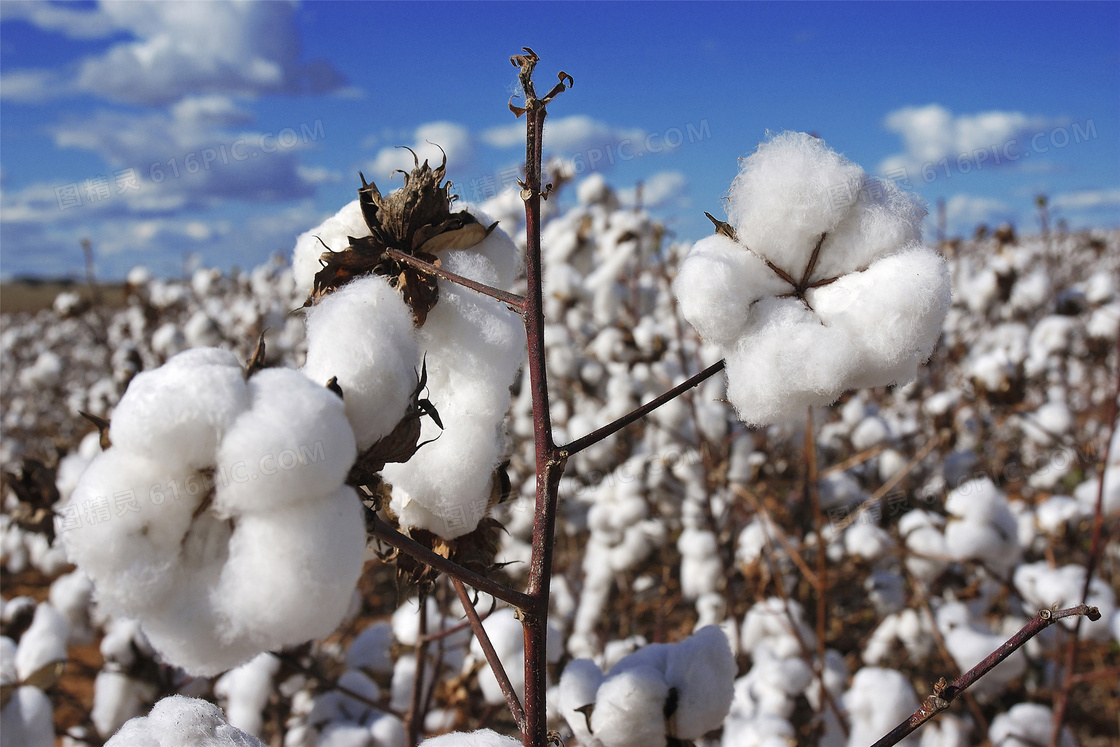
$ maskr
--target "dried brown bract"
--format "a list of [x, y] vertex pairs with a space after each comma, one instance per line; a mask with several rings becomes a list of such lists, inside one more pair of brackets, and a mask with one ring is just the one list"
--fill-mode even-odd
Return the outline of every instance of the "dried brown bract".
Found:
[[440, 262], [434, 253], [446, 249], [466, 249], [482, 241], [493, 227], [484, 227], [467, 211], [452, 212], [451, 207], [456, 197], [451, 192], [451, 183], [444, 181], [447, 157], [434, 171], [425, 160], [421, 165], [413, 152], [415, 166], [410, 172], [404, 174], [404, 186], [384, 197], [373, 182], [368, 184], [361, 173], [362, 186], [358, 191], [361, 210], [371, 234], [365, 237], [349, 237], [349, 247], [339, 252], [324, 252], [319, 259], [324, 268], [315, 275], [313, 290], [305, 305], [310, 305], [355, 278], [373, 273], [388, 278], [391, 285], [399, 290], [412, 311], [416, 326], [423, 326], [428, 313], [438, 300], [438, 287], [436, 278], [390, 256], [388, 250], [393, 249], [438, 266]]

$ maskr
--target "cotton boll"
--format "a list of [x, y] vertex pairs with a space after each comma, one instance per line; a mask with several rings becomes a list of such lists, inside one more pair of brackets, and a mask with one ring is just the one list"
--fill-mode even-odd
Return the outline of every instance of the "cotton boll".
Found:
[[[511, 608], [504, 608], [487, 617], [483, 625], [497, 654], [505, 669], [515, 692], [521, 693], [524, 689], [524, 631]], [[478, 679], [479, 686], [486, 702], [491, 705], [501, 705], [505, 703], [505, 697], [491, 669], [487, 666], [480, 671]], [[485, 658], [481, 646], [477, 639], [472, 639], [471, 648], [473, 654], [478, 658]]]
[[231, 725], [249, 734], [256, 736], [261, 733], [262, 721], [262, 713], [267, 704], [272, 691], [273, 679], [279, 670], [280, 660], [270, 653], [261, 653], [248, 662], [228, 672], [214, 683], [214, 693], [225, 700], [228, 719]]
[[[217, 463], [234, 478], [219, 487], [215, 503], [223, 513], [269, 511], [294, 503], [311, 500], [343, 482], [356, 457], [354, 435], [345, 417], [343, 402], [332, 392], [291, 369], [274, 368], [261, 370], [248, 380], [251, 406], [230, 426], [217, 451]], [[247, 478], [238, 474], [248, 472]]]
[[666, 683], [678, 693], [677, 710], [669, 715], [670, 733], [680, 739], [696, 740], [718, 727], [726, 716], [732, 699], [736, 664], [726, 637], [720, 627], [712, 625], [701, 629], [688, 638], [670, 648], [665, 675]]
[[404, 415], [418, 380], [419, 349], [413, 334], [412, 315], [399, 292], [379, 275], [354, 280], [323, 299], [307, 313], [308, 352], [303, 372], [321, 386], [334, 376], [342, 390], [346, 412], [360, 450], [364, 450], [393, 429]]
[[850, 556], [857, 557], [869, 562], [874, 562], [889, 552], [894, 548], [894, 543], [889, 534], [881, 528], [871, 523], [863, 521], [856, 521], [845, 530], [843, 536], [845, 552]]
[[[814, 636], [804, 622], [803, 610], [796, 601], [771, 598], [756, 603], [748, 612], [744, 619], [741, 632], [742, 651], [752, 654], [758, 646], [765, 645], [782, 658], [801, 655], [802, 642], [811, 648]], [[796, 632], [791, 626], [791, 619], [796, 626]]]
[[[866, 667], [855, 673], [850, 689], [843, 695], [843, 703], [850, 719], [850, 730], [847, 743], [849, 747], [860, 747], [874, 742], [900, 722], [905, 720], [917, 709], [919, 704], [913, 688], [908, 680], [896, 670]], [[900, 743], [913, 745], [917, 743], [917, 737], [912, 737]]]
[[265, 747], [260, 741], [228, 724], [217, 707], [203, 700], [176, 695], [162, 699], [154, 706], [148, 716], [133, 719], [127, 723], [106, 743], [105, 747]]
[[[970, 669], [1001, 646], [1008, 636], [998, 633], [990, 633], [968, 624], [956, 626], [946, 631], [945, 626], [939, 618], [939, 625], [943, 630], [946, 647], [962, 672]], [[1023, 674], [1026, 670], [1027, 661], [1022, 652], [1017, 651], [994, 668], [971, 688], [978, 700], [988, 702], [1005, 690], [1010, 682]]]
[[50, 700], [42, 691], [34, 687], [18, 687], [14, 691], [10, 700], [0, 713], [3, 725], [0, 735], [0, 747], [53, 747], [55, 740], [53, 721], [53, 711]]
[[47, 665], [66, 660], [68, 626], [65, 619], [48, 603], [40, 603], [36, 608], [32, 624], [23, 634], [20, 640], [15, 659], [16, 671], [20, 680], [25, 680]]
[[924, 725], [919, 733], [921, 738], [919, 747], [968, 747], [972, 743], [970, 737], [972, 730], [972, 723], [952, 714], [941, 714], [940, 717]]
[[[1007, 712], [999, 714], [993, 720], [989, 729], [988, 738], [992, 744], [1004, 747], [1032, 747], [1037, 744], [1039, 735], [1050, 735], [1053, 722], [1053, 714], [1050, 708], [1044, 705], [1035, 703], [1020, 703], [1011, 707]], [[1067, 726], [1061, 729], [1059, 747], [1075, 747], [1076, 742]]]
[[129, 720], [139, 716], [146, 702], [155, 697], [157, 690], [152, 684], [139, 681], [122, 672], [103, 670], [97, 674], [94, 684], [93, 706], [90, 715], [90, 719], [98, 733], [103, 737], [107, 737], [115, 733]]
[[198, 468], [210, 465], [220, 438], [238, 414], [249, 406], [249, 396], [244, 383], [242, 368], [232, 353], [211, 348], [201, 348], [187, 351], [174, 357], [163, 367], [136, 375], [113, 413], [110, 435], [114, 447], [167, 464], [167, 460], [178, 460], [171, 465]]
[[559, 690], [560, 706], [565, 719], [580, 743], [589, 741], [591, 737], [588, 727], [588, 720], [580, 709], [595, 704], [597, 692], [604, 679], [603, 671], [590, 659], [577, 659], [571, 661], [565, 668], [560, 680]]
[[[1015, 588], [1023, 598], [1023, 611], [1032, 616], [1040, 609], [1046, 609], [1055, 607], [1064, 608], [1081, 603], [1081, 592], [1084, 587], [1086, 570], [1083, 566], [1072, 564], [1052, 569], [1045, 560], [1034, 563], [1023, 564], [1016, 568], [1013, 577]], [[1084, 603], [1098, 608], [1104, 620], [1109, 620], [1116, 608], [1115, 592], [1102, 578], [1094, 577], [1090, 582], [1088, 596]], [[1083, 621], [1080, 627], [1079, 637], [1106, 642], [1110, 636], [1106, 625]], [[1061, 621], [1071, 631], [1076, 625], [1075, 618]]]
[[392, 648], [393, 640], [393, 630], [389, 623], [383, 621], [370, 624], [351, 642], [346, 654], [346, 666], [375, 674], [391, 674], [393, 670]]
[[70, 573], [60, 576], [53, 581], [50, 588], [49, 599], [51, 606], [61, 614], [66, 621], [69, 633], [68, 638], [69, 643], [81, 644], [88, 642], [93, 636], [89, 612], [93, 594], [93, 584], [83, 571], [77, 570]]
[[427, 739], [421, 743], [420, 747], [517, 747], [521, 744], [520, 740], [510, 737], [501, 735], [489, 729], [484, 729], [472, 732], [455, 732]]
[[663, 710], [670, 690], [659, 672], [646, 666], [627, 670], [608, 678], [598, 689], [594, 711], [591, 716], [591, 731], [605, 747], [664, 747], [666, 743], [666, 728]]
[[946, 549], [950, 556], [962, 560], [979, 560], [997, 573], [1004, 574], [1014, 567], [1019, 553], [1016, 521], [1010, 511], [1003, 493], [987, 478], [968, 481], [950, 493], [945, 502], [946, 511], [954, 518], [948, 522], [945, 531]]
[[678, 540], [677, 547], [682, 556], [680, 575], [682, 596], [687, 600], [693, 601], [704, 595], [716, 592], [720, 584], [723, 570], [715, 535], [708, 531], [685, 529]]
[[292, 261], [292, 268], [297, 290], [301, 295], [306, 296], [311, 292], [315, 276], [322, 268], [319, 258], [325, 251], [340, 252], [349, 246], [349, 236], [362, 237], [371, 235], [362, 215], [359, 200], [353, 200], [333, 216], [328, 218], [320, 225], [302, 234], [297, 238]]

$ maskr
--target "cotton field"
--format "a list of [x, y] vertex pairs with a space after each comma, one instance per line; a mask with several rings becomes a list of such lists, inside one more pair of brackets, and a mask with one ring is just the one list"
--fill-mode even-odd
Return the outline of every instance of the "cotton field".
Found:
[[[545, 203], [543, 302], [551, 423], [557, 445], [581, 439], [726, 357], [727, 368], [623, 430], [571, 456], [560, 482], [547, 644], [549, 730], [569, 747], [871, 745], [917, 709], [941, 678], [950, 682], [991, 653], [1042, 610], [1079, 605], [1083, 586], [1102, 619], [1081, 621], [1072, 661], [1073, 619], [1046, 628], [904, 743], [924, 747], [1050, 744], [1056, 701], [1067, 698], [1057, 745], [1116, 743], [1120, 708], [1120, 438], [1114, 430], [1120, 361], [1120, 232], [989, 234], [934, 245], [921, 242], [922, 206], [895, 186], [839, 215], [802, 212], [766, 192], [797, 161], [829, 183], [867, 176], [809, 137], [772, 139], [732, 184], [727, 223], [694, 245], [680, 243], [642, 208], [624, 203], [599, 174], [562, 189]], [[319, 288], [319, 256], [369, 232], [365, 197], [300, 237], [292, 255], [233, 276], [202, 268], [185, 280], [154, 279], [140, 266], [130, 273], [124, 307], [92, 307], [74, 292], [57, 296], [51, 309], [2, 318], [2, 608], [3, 746], [266, 745], [293, 747], [517, 746], [518, 725], [467, 619], [476, 610], [516, 693], [524, 688], [526, 645], [517, 608], [483, 591], [464, 599], [445, 575], [426, 572], [365, 530], [385, 520], [477, 572], [520, 590], [528, 580], [536, 491], [534, 421], [522, 323], [515, 308], [441, 279], [418, 333], [417, 305], [401, 302], [402, 281], [363, 277], [303, 308]], [[523, 199], [511, 191], [469, 211], [472, 243], [439, 246], [442, 268], [513, 295], [525, 295]], [[740, 242], [809, 270], [783, 286]], [[832, 264], [820, 236], [866, 252], [850, 264]], [[369, 491], [352, 488], [355, 461], [383, 481]], [[399, 460], [400, 423], [414, 427]]]

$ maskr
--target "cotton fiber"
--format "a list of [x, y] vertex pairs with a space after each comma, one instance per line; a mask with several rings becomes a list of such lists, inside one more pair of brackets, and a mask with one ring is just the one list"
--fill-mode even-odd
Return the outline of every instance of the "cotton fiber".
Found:
[[160, 368], [137, 376], [112, 416], [110, 431], [113, 445], [94, 459], [58, 516], [57, 526], [71, 557], [93, 582], [97, 601], [106, 611], [139, 619], [148, 638], [165, 660], [195, 674], [214, 674], [243, 662], [258, 653], [330, 634], [342, 619], [363, 564], [365, 536], [362, 508], [353, 489], [343, 484], [357, 451], [341, 399], [293, 369], [263, 369], [246, 380], [233, 354], [208, 347], [184, 352]]
[[919, 202], [890, 182], [873, 178], [810, 135], [785, 132], [772, 138], [746, 159], [729, 195], [730, 226], [696, 244], [681, 267], [673, 287], [685, 316], [705, 339], [719, 346], [727, 360], [728, 395], [743, 421], [756, 426], [801, 417], [807, 406], [831, 404], [847, 389], [907, 382], [914, 378], [918, 365], [930, 355], [950, 304], [949, 274], [942, 258], [920, 242], [920, 222], [925, 213]]
[[119, 732], [106, 743], [105, 747], [265, 747], [260, 741], [227, 723], [220, 709], [212, 704], [202, 700], [176, 695], [162, 699], [154, 706], [148, 716], [133, 719], [124, 725]]

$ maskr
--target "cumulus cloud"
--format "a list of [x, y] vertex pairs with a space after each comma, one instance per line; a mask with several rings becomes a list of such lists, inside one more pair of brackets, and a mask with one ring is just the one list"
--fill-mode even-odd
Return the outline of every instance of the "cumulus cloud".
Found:
[[959, 234], [970, 234], [980, 224], [985, 224], [991, 227], [1007, 222], [1015, 223], [1018, 216], [1013, 208], [1002, 201], [990, 198], [958, 194], [948, 199], [945, 206], [946, 222], [949, 232]]
[[1112, 189], [1108, 190], [1088, 190], [1068, 193], [1055, 196], [1051, 202], [1053, 208], [1071, 211], [1076, 211], [1120, 208], [1120, 189]]
[[[676, 171], [662, 171], [652, 175], [642, 182], [642, 206], [648, 209], [683, 207], [688, 205], [687, 193], [688, 189], [688, 179], [683, 173]], [[622, 203], [633, 206], [637, 201], [637, 187], [619, 190], [619, 197]]]
[[[19, 17], [44, 29], [80, 38], [95, 38], [124, 31], [135, 38], [114, 44], [102, 54], [83, 59], [72, 73], [72, 79], [50, 87], [39, 87], [40, 97], [82, 90], [111, 100], [150, 105], [169, 104], [188, 94], [211, 93], [250, 95], [285, 93], [327, 93], [341, 89], [346, 81], [334, 67], [322, 60], [302, 61], [293, 5], [282, 3], [241, 2], [222, 0], [204, 3], [172, 1], [156, 3], [104, 2], [93, 12], [64, 7], [16, 4], [16, 8], [4, 11], [7, 18]], [[31, 82], [58, 77], [54, 72], [31, 70], [7, 74], [3, 77], [4, 97], [27, 101], [33, 96]]]
[[[639, 150], [646, 134], [642, 129], [616, 127], [584, 115], [572, 115], [548, 120], [545, 129], [545, 150], [551, 154], [565, 155], [596, 147], [616, 146], [620, 141], [629, 140], [633, 150]], [[524, 147], [525, 129], [524, 123], [520, 122], [493, 128], [482, 132], [481, 139], [494, 148]]]
[[[904, 168], [913, 176], [926, 164], [934, 165], [943, 158], [985, 161], [989, 167], [995, 163], [994, 150], [998, 155], [1010, 141], [1026, 137], [1055, 123], [1047, 118], [1011, 111], [992, 111], [969, 115], [954, 115], [949, 109], [937, 104], [931, 104], [921, 107], [910, 107], [897, 110], [887, 115], [884, 123], [887, 129], [900, 135], [906, 148], [906, 152], [890, 156], [879, 167], [884, 175]], [[986, 152], [986, 157], [978, 155], [978, 151]]]

